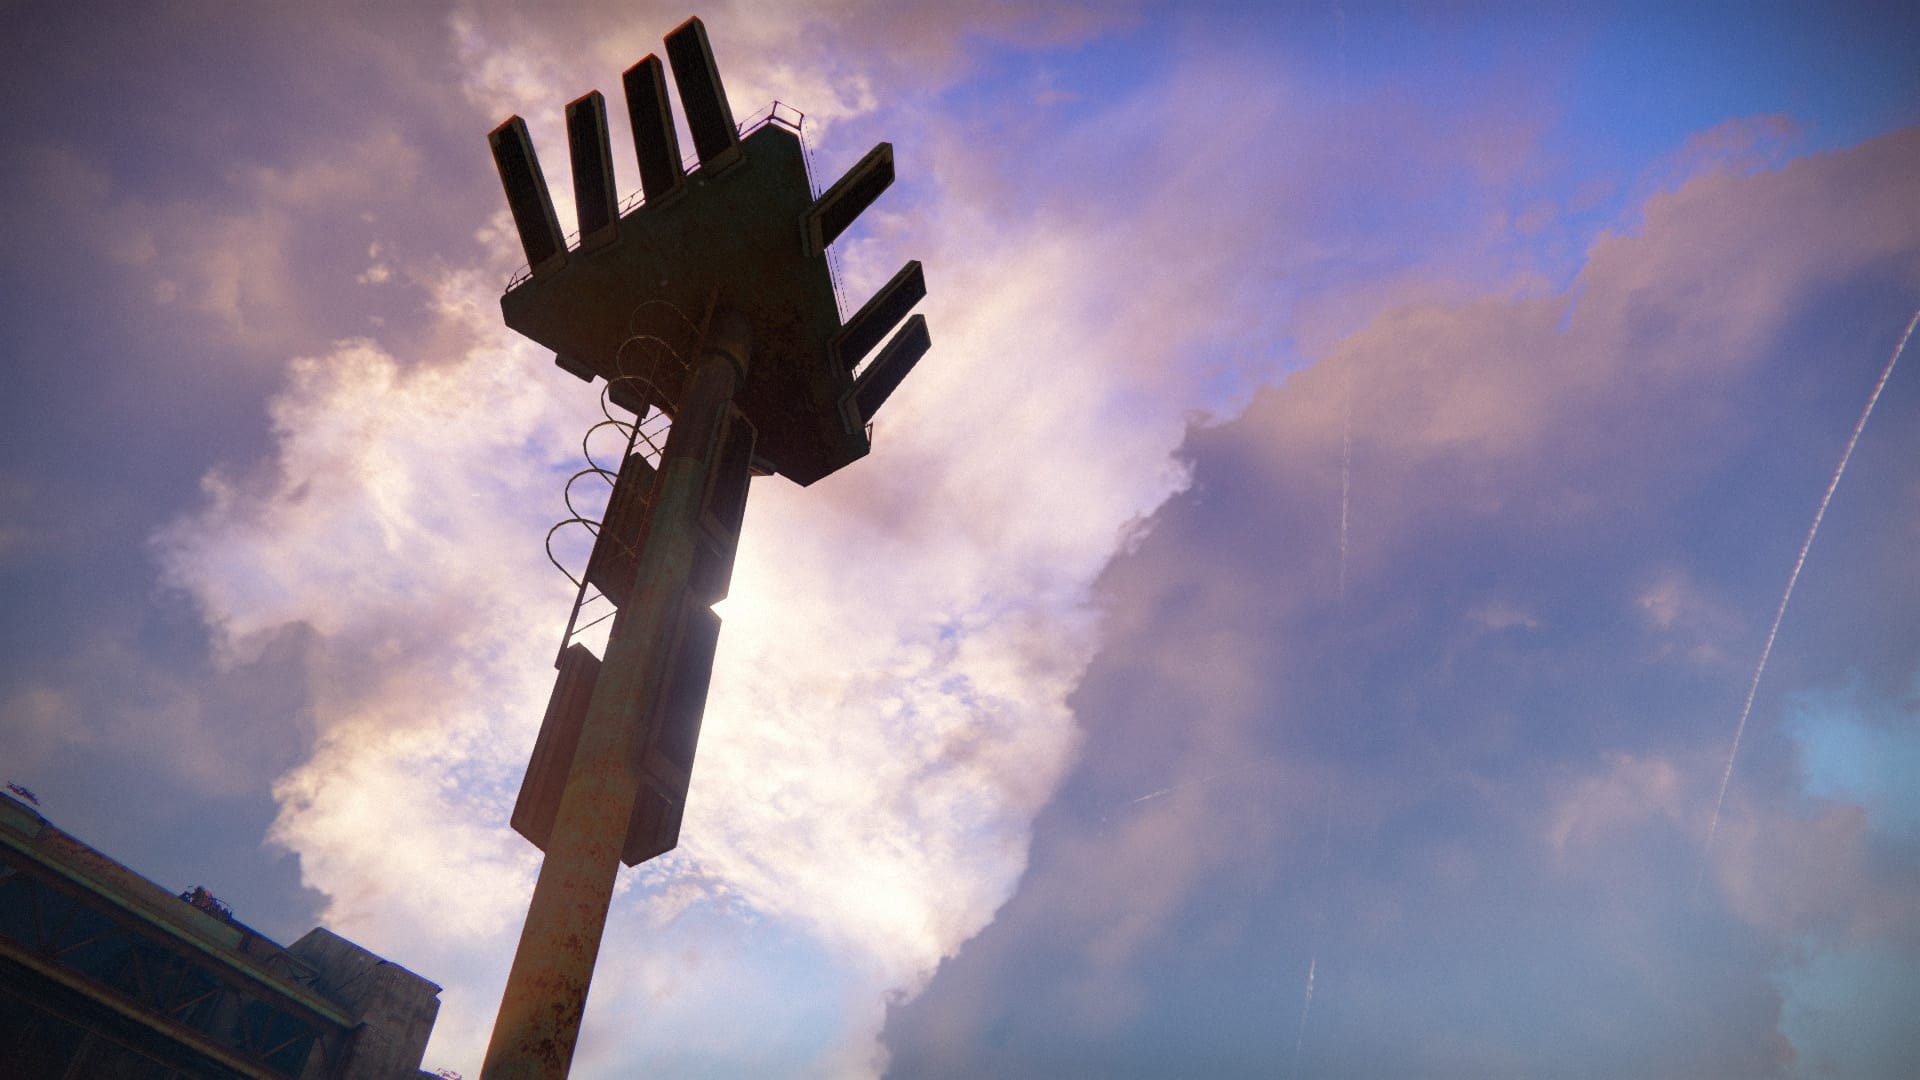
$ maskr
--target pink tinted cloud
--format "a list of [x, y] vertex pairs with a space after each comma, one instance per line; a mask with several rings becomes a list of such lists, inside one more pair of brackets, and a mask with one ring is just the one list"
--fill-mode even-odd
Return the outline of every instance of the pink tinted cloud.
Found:
[[1650, 821], [1664, 818], [1673, 823], [1687, 820], [1684, 804], [1688, 796], [1683, 773], [1671, 762], [1660, 758], [1643, 758], [1617, 753], [1604, 769], [1577, 782], [1552, 810], [1546, 837], [1555, 854], [1566, 857], [1570, 847], [1589, 847], [1615, 838], [1619, 833], [1640, 828]]
[[1810, 807], [1785, 809], [1750, 798], [1724, 819], [1716, 844], [1726, 848], [1713, 854], [1712, 876], [1731, 910], [1744, 921], [1787, 940], [1809, 935], [1848, 945], [1879, 944], [1920, 948], [1920, 874], [1874, 854], [1866, 809], [1851, 804], [1816, 802]]
[[[1311, 767], [1340, 793], [1341, 835], [1391, 843], [1381, 825], [1438, 808], [1489, 819], [1531, 853], [1429, 838], [1392, 847], [1405, 895], [1362, 888], [1347, 907], [1371, 947], [1429, 947], [1420, 934], [1450, 932], [1446, 903], [1481, 905], [1496, 884], [1499, 911], [1537, 922], [1512, 890], [1600, 911], [1588, 935], [1659, 994], [1685, 1002], [1709, 972], [1672, 955], [1667, 913], [1690, 873], [1719, 761], [1690, 744], [1719, 731], [1696, 716], [1675, 717], [1669, 743], [1604, 749], [1605, 732], [1645, 732], [1651, 719], [1615, 720], [1607, 703], [1568, 699], [1543, 716], [1518, 706], [1449, 716], [1454, 663], [1476, 661], [1514, 679], [1626, 687], [1674, 633], [1712, 675], [1749, 628], [1710, 590], [1655, 562], [1627, 576], [1641, 592], [1610, 600], [1615, 617], [1631, 617], [1628, 656], [1527, 650], [1528, 635], [1579, 635], [1581, 585], [1527, 568], [1634, 562], [1634, 537], [1658, 536], [1667, 509], [1696, 496], [1754, 434], [1731, 410], [1758, 371], [1837, 360], [1779, 356], [1781, 330], [1834, 288], [1868, 277], [1893, 291], [1920, 287], [1920, 202], [1913, 199], [1920, 132], [1908, 131], [1748, 176], [1711, 172], [1648, 202], [1642, 229], [1596, 242], [1570, 294], [1489, 294], [1465, 302], [1387, 308], [1228, 423], [1189, 436], [1195, 488], [1159, 516], [1137, 553], [1119, 558], [1104, 575], [1105, 648], [1096, 661], [1100, 692], [1075, 698], [1089, 738], [1066, 805], [1042, 817], [1035, 864], [1000, 920], [936, 977], [925, 1004], [904, 1010], [915, 1049], [976, 1047], [1018, 1010], [1081, 996], [1055, 1046], [1098, 1045], [1125, 1032], [1151, 1000], [1137, 972], [1222, 873], [1284, 858], [1303, 876], [1301, 837], [1322, 809], [1285, 788], [1288, 767], [1262, 765], [1264, 810], [1210, 797], [1201, 781], [1224, 761], [1261, 762], [1278, 733], [1329, 722], [1288, 701], [1288, 687], [1376, 642], [1407, 651], [1426, 691], [1342, 720], [1365, 761], [1316, 760]], [[1913, 916], [1860, 846], [1859, 824], [1838, 808], [1797, 824], [1757, 812], [1744, 828], [1738, 861], [1717, 866], [1733, 913], [1773, 936], [1858, 920], [1883, 938]], [[1726, 1037], [1685, 1056], [1682, 1070], [1735, 1061], [1766, 1069], [1791, 1050], [1765, 1030], [1776, 1018], [1762, 956], [1715, 1029]], [[1091, 806], [1147, 776], [1138, 793], [1196, 783], [1192, 815], [1166, 798], [1161, 817], [1102, 828]], [[1336, 622], [1335, 552], [1348, 398], [1352, 408], [1352, 613]], [[1604, 746], [1551, 782], [1511, 775], [1542, 729], [1571, 724], [1570, 744]], [[1495, 583], [1451, 579], [1435, 560], [1482, 546], [1517, 560]], [[1422, 613], [1463, 594], [1475, 601], [1448, 631], [1435, 632]], [[1554, 881], [1555, 851], [1581, 867], [1579, 898]], [[1229, 670], [1183, 680], [1161, 665], [1202, 664], [1215, 657]], [[1195, 522], [1267, 522], [1212, 536]], [[1237, 513], [1208, 499], [1266, 499]], [[1244, 654], [1214, 636], [1258, 639]], [[1496, 602], [1526, 618], [1487, 619]], [[1467, 767], [1479, 754], [1504, 780]], [[1042, 979], [1030, 992], [999, 980]], [[1755, 874], [1772, 863], [1792, 881]], [[1033, 949], [1055, 960], [1041, 976]]]
[[[1495, 511], [1527, 489], [1537, 517], [1588, 519], [1608, 496], [1630, 488], [1668, 487], [1692, 466], [1663, 449], [1713, 431], [1720, 414], [1716, 392], [1767, 355], [1767, 345], [1815, 292], [1871, 270], [1920, 293], [1920, 205], [1908, 180], [1920, 165], [1920, 132], [1884, 136], [1847, 152], [1799, 159], [1778, 170], [1744, 177], [1713, 173], [1649, 201], [1640, 232], [1600, 238], [1568, 296], [1498, 298], [1387, 310], [1331, 351], [1328, 361], [1297, 375], [1270, 405], [1267, 423], [1239, 428], [1254, 440], [1249, 449], [1284, 469], [1285, 462], [1338, 460], [1344, 397], [1351, 386], [1356, 452], [1396, 466], [1371, 475], [1369, 499], [1399, 520], [1370, 523], [1391, 537], [1416, 507], [1440, 509], [1440, 502]], [[1630, 447], [1599, 477], [1567, 467], [1623, 443]], [[1428, 468], [1453, 473], [1444, 489], [1432, 486]], [[1554, 475], [1581, 477], [1572, 484], [1550, 480]]]

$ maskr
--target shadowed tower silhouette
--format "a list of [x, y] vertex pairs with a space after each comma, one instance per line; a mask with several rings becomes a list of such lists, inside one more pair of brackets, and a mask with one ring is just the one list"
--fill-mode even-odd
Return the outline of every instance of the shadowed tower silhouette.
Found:
[[[907, 313], [926, 293], [920, 265], [911, 261], [845, 323], [840, 319], [826, 248], [892, 183], [892, 145], [882, 142], [823, 194], [813, 191], [796, 115], [776, 103], [758, 123], [736, 126], [703, 25], [691, 18], [665, 37], [665, 50], [697, 158], [683, 165], [660, 60], [650, 54], [623, 75], [644, 199], [626, 208], [616, 202], [604, 98], [596, 90], [567, 105], [566, 119], [579, 231], [576, 244], [563, 235], [524, 122], [516, 115], [488, 136], [528, 265], [501, 298], [506, 325], [555, 351], [558, 366], [585, 380], [603, 379], [608, 422], [627, 434], [627, 452], [617, 471], [588, 466], [613, 484], [606, 511], [591, 527], [596, 536], [557, 663], [559, 675], [513, 816], [514, 827], [546, 852], [483, 1068], [487, 1080], [567, 1075], [620, 862], [635, 865], [676, 846], [721, 622], [711, 606], [726, 595], [750, 477], [776, 473], [808, 485], [868, 453], [871, 419], [930, 345], [924, 317]], [[612, 624], [599, 657], [579, 635], [609, 617]], [[612, 610], [583, 625], [582, 609], [595, 601]], [[899, 326], [870, 363], [859, 363]]]

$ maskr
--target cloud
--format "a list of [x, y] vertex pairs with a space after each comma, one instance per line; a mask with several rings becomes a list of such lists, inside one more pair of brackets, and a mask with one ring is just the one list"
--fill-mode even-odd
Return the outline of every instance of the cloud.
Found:
[[1661, 567], [1632, 603], [1646, 621], [1660, 656], [1681, 656], [1691, 662], [1708, 665], [1731, 663], [1724, 644], [1731, 641], [1745, 641], [1751, 629], [1706, 587], [1675, 566]]
[[[775, 97], [803, 104], [810, 116], [828, 123], [875, 109], [879, 100], [941, 89], [967, 74], [983, 42], [1004, 43], [1036, 51], [1074, 46], [1138, 21], [1133, 5], [1112, 5], [1097, 11], [1062, 3], [988, 5], [965, 10], [856, 1], [819, 8], [750, 2], [725, 3], [700, 14], [715, 45], [732, 106], [743, 117]], [[589, 79], [609, 79], [648, 53], [662, 54], [661, 38], [687, 17], [684, 7], [667, 4], [574, 3], [551, 9], [534, 18], [497, 1], [459, 3], [448, 22], [470, 70], [468, 92], [506, 112], [524, 112], [527, 102], [546, 108], [585, 91], [574, 86], [584, 68]]]
[[1583, 846], [1605, 841], [1610, 835], [1663, 816], [1671, 821], [1685, 820], [1681, 808], [1683, 776], [1673, 763], [1663, 760], [1643, 760], [1620, 753], [1602, 773], [1578, 781], [1572, 792], [1553, 809], [1547, 838], [1556, 853], [1565, 855], [1570, 843]]
[[1873, 946], [1841, 949], [1812, 948], [1794, 966], [1791, 977], [1782, 979], [1785, 996], [1783, 1027], [1791, 1036], [1796, 1052], [1795, 1075], [1811, 1077], [1898, 1076], [1920, 1058], [1920, 1040], [1909, 1021], [1911, 1003], [1920, 999], [1920, 985], [1915, 985], [1920, 959], [1913, 950]]
[[[1792, 1057], [1775, 980], [1802, 937], [1904, 942], [1911, 859], [1870, 846], [1861, 810], [1809, 800], [1785, 776], [1777, 737], [1749, 747], [1705, 902], [1687, 896], [1746, 670], [1724, 658], [1757, 655], [1756, 622], [1772, 608], [1832, 458], [1886, 354], [1862, 345], [1842, 290], [1860, 288], [1896, 334], [1920, 279], [1920, 219], [1910, 195], [1920, 133], [1910, 131], [1745, 176], [1711, 170], [1649, 201], [1641, 230], [1600, 238], [1566, 294], [1521, 290], [1385, 309], [1227, 423], [1191, 427], [1183, 452], [1194, 478], [1101, 578], [1104, 641], [1073, 701], [1084, 754], [1037, 822], [1030, 871], [998, 919], [891, 1016], [886, 1037], [900, 1075], [1041, 1075], [1063, 1060], [1084, 1070], [1149, 1071], [1171, 1052], [1188, 1068], [1252, 1072], [1285, 1055], [1270, 1026], [1273, 994], [1285, 992], [1294, 1016], [1307, 966], [1317, 958], [1313, 1063], [1369, 1075], [1560, 1071], [1574, 1066], [1635, 1075], [1777, 1074]], [[1860, 541], [1861, 559], [1814, 590], [1835, 598], [1797, 638], [1832, 643], [1830, 664], [1872, 654], [1900, 622], [1845, 608], [1855, 580], [1910, 595], [1900, 557]], [[1860, 489], [1852, 536], [1907, 529], [1906, 514]], [[1856, 390], [1810, 410], [1798, 388], [1811, 379]], [[1349, 571], [1338, 589], [1338, 535], [1350, 511]], [[1769, 488], [1805, 479], [1806, 507]], [[1783, 683], [1814, 670], [1798, 644]], [[1708, 663], [1664, 663], [1667, 641]], [[1881, 442], [1875, 460], [1895, 460], [1909, 439]]]
[[[43, 259], [43, 272], [58, 282], [76, 272], [84, 276], [76, 285], [104, 324], [135, 323], [149, 332], [188, 322], [197, 361], [243, 353], [251, 359], [319, 345], [354, 324], [366, 301], [352, 297], [349, 283], [369, 239], [391, 236], [411, 259], [419, 257], [421, 236], [443, 225], [442, 200], [423, 197], [465, 187], [426, 173], [429, 140], [389, 110], [362, 117], [352, 129], [307, 126], [273, 93], [234, 99], [231, 86], [198, 71], [168, 88], [177, 99], [216, 94], [233, 100], [218, 118], [181, 111], [142, 125], [148, 102], [118, 102], [114, 111], [132, 116], [140, 137], [124, 145], [82, 138], [86, 132], [53, 123], [28, 127], [0, 158], [0, 167], [21, 195], [4, 210], [24, 249], [60, 253]], [[339, 27], [312, 36], [304, 59], [320, 71], [345, 62]], [[402, 99], [416, 88], [362, 55], [357, 79]], [[112, 54], [88, 60], [117, 73], [131, 61]], [[172, 355], [168, 366], [177, 378], [190, 378], [196, 366]], [[240, 52], [286, 48], [281, 40], [234, 46]], [[377, 210], [386, 215], [381, 225], [351, 219]], [[113, 360], [88, 357], [95, 367], [113, 368]]]
[[[724, 4], [699, 13], [712, 41], [731, 109], [738, 121], [755, 115], [776, 100], [804, 110], [807, 137], [820, 158], [853, 161], [878, 137], [909, 144], [915, 136], [894, 126], [880, 131], [870, 123], [879, 114], [920, 122], [939, 94], [974, 72], [979, 56], [990, 43], [1037, 51], [1079, 45], [1138, 21], [1132, 5], [1109, 5], [1096, 12], [1071, 4], [1050, 3], [958, 8], [851, 0], [824, 8], [745, 1]], [[562, 222], [575, 220], [561, 119], [563, 104], [596, 87], [618, 103], [620, 74], [647, 54], [664, 56], [663, 36], [687, 18], [686, 8], [673, 4], [575, 3], [542, 9], [536, 16], [496, 0], [466, 0], [455, 5], [447, 18], [466, 100], [497, 122], [515, 114], [526, 119]], [[611, 146], [622, 191], [638, 189], [632, 146], [617, 129]], [[676, 104], [683, 153], [691, 157], [691, 142]]]
[[0, 705], [0, 752], [18, 771], [49, 772], [76, 762], [86, 767], [137, 762], [140, 771], [174, 780], [203, 799], [232, 800], [252, 792], [257, 777], [282, 770], [302, 752], [303, 708], [300, 691], [283, 684], [289, 668], [297, 668], [303, 642], [298, 632], [263, 635], [249, 660], [215, 673], [176, 671], [158, 663], [141, 648], [128, 615], [118, 623], [107, 621], [80, 643], [40, 668], [35, 678], [19, 685]]
[[[235, 663], [279, 626], [301, 625], [315, 637], [308, 670], [318, 736], [312, 756], [277, 782], [275, 840], [300, 854], [306, 882], [328, 893], [328, 924], [425, 972], [499, 972], [473, 946], [485, 940], [504, 953], [528, 880], [532, 855], [502, 825], [550, 675], [542, 661], [568, 598], [557, 574], [538, 563], [537, 540], [557, 506], [572, 437], [588, 420], [527, 348], [477, 348], [449, 362], [404, 368], [369, 340], [293, 364], [290, 385], [273, 403], [277, 455], [270, 468], [208, 477], [206, 506], [160, 536], [169, 583], [192, 592]], [[883, 990], [910, 988], [989, 918], [1021, 870], [1027, 817], [1044, 800], [1074, 738], [1063, 700], [1092, 644], [1078, 592], [1155, 488], [1124, 456], [1096, 472], [1075, 466], [1088, 497], [1064, 531], [1046, 486], [991, 484], [993, 461], [965, 462], [968, 445], [929, 446], [902, 430], [862, 471], [945, 459], [947, 500], [914, 500], [917, 484], [875, 491], [852, 475], [801, 493], [773, 480], [756, 484], [678, 865], [715, 884], [714, 895], [817, 934], [874, 983], [864, 1020], [877, 1026]], [[441, 1044], [482, 1029], [473, 1016], [491, 1005], [484, 978], [450, 987]], [[1003, 353], [968, 350], [962, 321], [947, 364]], [[1059, 423], [1075, 414], [1055, 408], [1001, 426]], [[945, 534], [948, 540], [914, 552], [915, 539]], [[1064, 475], [1067, 459], [1032, 465]]]
[[1785, 114], [1733, 118], [1689, 136], [1682, 145], [1648, 170], [1650, 181], [1667, 190], [1678, 188], [1694, 178], [1709, 175], [1746, 175], [1784, 165], [1790, 158], [1789, 149], [1806, 134], [1801, 126]]
[[24, 774], [36, 768], [64, 744], [89, 744], [97, 741], [97, 736], [86, 723], [68, 693], [48, 685], [29, 685], [15, 690], [0, 709], [5, 718], [6, 747], [10, 768]]

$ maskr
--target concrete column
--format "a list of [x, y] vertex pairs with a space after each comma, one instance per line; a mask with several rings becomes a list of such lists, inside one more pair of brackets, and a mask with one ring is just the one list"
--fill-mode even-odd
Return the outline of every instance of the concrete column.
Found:
[[640, 780], [639, 767], [667, 673], [668, 652], [686, 591], [707, 484], [718, 455], [716, 434], [744, 377], [750, 345], [749, 331], [738, 315], [722, 307], [712, 314], [707, 335], [695, 360], [665, 448], [632, 591], [615, 620], [554, 823], [483, 1068], [483, 1080], [558, 1080], [568, 1073]]

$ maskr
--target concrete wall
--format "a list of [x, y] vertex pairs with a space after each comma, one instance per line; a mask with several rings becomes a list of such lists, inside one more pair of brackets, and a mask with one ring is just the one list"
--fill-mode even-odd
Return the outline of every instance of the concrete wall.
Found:
[[385, 1080], [416, 1076], [438, 1011], [439, 986], [322, 928], [316, 928], [288, 947], [288, 952], [318, 971], [314, 988], [356, 1015], [360, 1024], [334, 1077], [338, 1080]]

